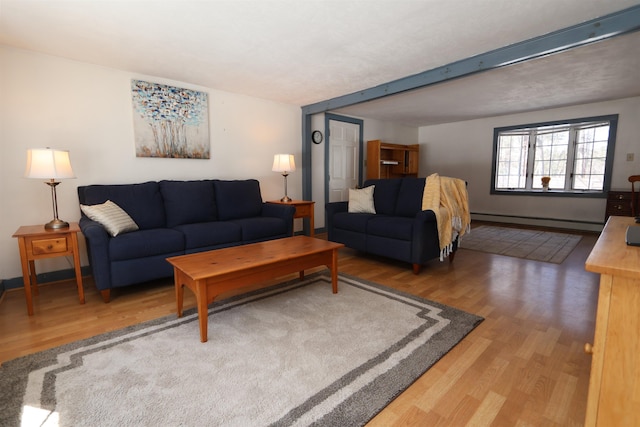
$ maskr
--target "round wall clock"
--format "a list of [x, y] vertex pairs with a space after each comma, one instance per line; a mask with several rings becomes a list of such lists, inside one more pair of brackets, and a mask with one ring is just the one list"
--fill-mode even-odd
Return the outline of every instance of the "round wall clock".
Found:
[[317, 130], [315, 131], [313, 131], [311, 135], [312, 141], [312, 142], [316, 144], [320, 144], [322, 142], [323, 138], [323, 136], [321, 132]]

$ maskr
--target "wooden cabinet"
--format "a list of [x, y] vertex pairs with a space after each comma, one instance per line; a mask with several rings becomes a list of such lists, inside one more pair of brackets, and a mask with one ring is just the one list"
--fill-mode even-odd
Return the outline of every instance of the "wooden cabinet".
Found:
[[406, 177], [418, 177], [419, 159], [419, 144], [408, 145], [394, 144], [383, 142], [379, 140], [367, 141], [367, 170], [366, 179], [391, 178]]
[[607, 200], [605, 217], [605, 221], [611, 216], [631, 216], [631, 207], [632, 193], [629, 191], [609, 191], [607, 196]]
[[592, 353], [592, 359], [585, 426], [640, 426], [640, 411], [638, 407], [640, 400], [640, 247], [628, 246], [625, 242], [626, 227], [636, 226], [633, 218], [612, 216], [607, 222], [604, 229], [585, 264], [586, 270], [601, 274], [596, 321], [595, 334], [593, 346], [586, 344], [585, 350]]

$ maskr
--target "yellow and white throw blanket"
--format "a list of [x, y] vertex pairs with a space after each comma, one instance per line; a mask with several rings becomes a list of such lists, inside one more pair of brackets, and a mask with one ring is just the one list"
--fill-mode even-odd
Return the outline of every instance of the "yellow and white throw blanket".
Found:
[[458, 236], [462, 236], [470, 231], [470, 216], [468, 202], [468, 195], [465, 181], [460, 179], [440, 176], [435, 173], [426, 178], [422, 203], [422, 210], [432, 210], [436, 216], [440, 247], [440, 259], [441, 261], [450, 254], [453, 248], [453, 243]]

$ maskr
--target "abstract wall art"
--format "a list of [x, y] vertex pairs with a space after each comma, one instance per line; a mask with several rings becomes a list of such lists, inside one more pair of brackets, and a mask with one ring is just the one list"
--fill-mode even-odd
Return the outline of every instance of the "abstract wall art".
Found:
[[135, 149], [137, 157], [178, 158], [189, 159], [210, 159], [209, 123], [208, 116], [208, 93], [160, 84], [147, 82], [133, 79], [131, 84], [133, 105]]

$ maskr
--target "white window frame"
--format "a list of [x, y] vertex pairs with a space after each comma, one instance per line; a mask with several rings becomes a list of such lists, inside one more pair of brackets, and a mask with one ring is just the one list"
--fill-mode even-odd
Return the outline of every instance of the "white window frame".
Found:
[[[572, 196], [605, 197], [610, 188], [611, 177], [617, 128], [618, 115], [608, 115], [540, 123], [494, 128], [493, 158], [491, 180], [491, 194], [523, 194], [553, 196]], [[602, 179], [602, 188], [592, 189], [575, 188], [583, 186], [576, 184], [576, 137], [579, 131], [607, 122], [609, 126], [609, 132], [604, 165], [604, 175]], [[536, 139], [538, 132], [555, 128], [555, 133], [565, 128], [569, 133], [568, 146], [562, 147], [567, 151], [564, 176], [564, 180], [551, 180], [550, 191], [543, 191], [539, 178], [534, 173], [534, 167], [536, 151]], [[511, 167], [521, 171], [526, 164], [525, 176], [507, 173], [500, 176], [512, 176], [507, 184], [516, 183], [513, 187], [499, 187], [498, 180], [499, 169], [507, 164], [511, 158], [507, 156], [515, 151], [516, 155], [520, 151], [519, 161], [511, 162]], [[499, 158], [501, 151], [500, 145], [501, 137], [511, 135], [528, 136], [523, 142], [527, 145], [519, 149], [511, 150], [507, 147], [503, 147], [503, 157]], [[591, 159], [602, 159], [599, 155]], [[522, 156], [526, 156], [526, 162]]]

